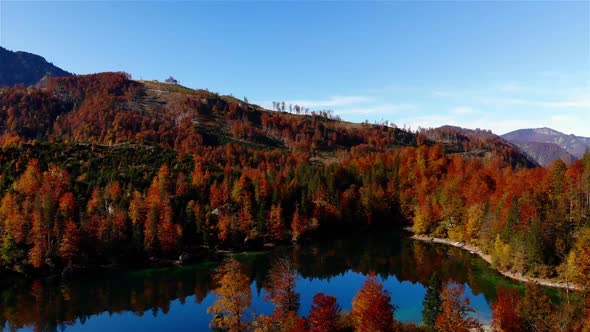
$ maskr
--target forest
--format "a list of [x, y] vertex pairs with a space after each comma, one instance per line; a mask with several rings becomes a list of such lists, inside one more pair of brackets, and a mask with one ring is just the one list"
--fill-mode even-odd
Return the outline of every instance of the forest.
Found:
[[[197, 260], [208, 252], [260, 248], [274, 244], [300, 242], [342, 231], [410, 227], [415, 232], [472, 244], [491, 255], [496, 268], [538, 278], [564, 280], [576, 286], [582, 299], [590, 288], [590, 153], [568, 166], [559, 159], [547, 167], [538, 167], [511, 145], [488, 132], [464, 131], [452, 127], [412, 132], [387, 124], [354, 124], [338, 120], [325, 111], [302, 114], [266, 110], [230, 96], [149, 81], [135, 81], [123, 72], [50, 79], [46, 89], [15, 87], [0, 89], [0, 273], [12, 271], [30, 276], [71, 272], [81, 267], [134, 263], [146, 266], [164, 261]], [[333, 301], [328, 295], [318, 295], [316, 315], [334, 315]], [[242, 324], [237, 314], [222, 315], [217, 324], [231, 329]], [[278, 313], [295, 324], [314, 325], [312, 316], [305, 324], [276, 302]], [[225, 274], [236, 273], [231, 282], [240, 282], [239, 267], [232, 261], [224, 265]], [[590, 321], [590, 303], [579, 300], [576, 313]], [[507, 303], [532, 300], [507, 292], [500, 298]], [[443, 288], [443, 297], [462, 297], [459, 287]], [[366, 291], [381, 294], [378, 282], [369, 276]], [[373, 324], [352, 313], [351, 324]], [[503, 304], [502, 314], [520, 316], [503, 308], [519, 306]], [[223, 299], [223, 278], [220, 274], [220, 295]], [[211, 310], [224, 310], [226, 303]], [[239, 305], [248, 303], [244, 294]], [[387, 316], [382, 321], [394, 326]]]

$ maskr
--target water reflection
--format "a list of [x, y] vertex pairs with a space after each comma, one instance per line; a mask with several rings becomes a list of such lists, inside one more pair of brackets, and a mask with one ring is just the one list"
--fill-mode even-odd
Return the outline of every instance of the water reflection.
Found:
[[[352, 298], [361, 286], [365, 275], [372, 272], [383, 278], [385, 287], [390, 291], [394, 302], [399, 308], [395, 316], [402, 321], [421, 321], [422, 299], [430, 277], [436, 270], [442, 280], [454, 280], [468, 285], [467, 291], [482, 320], [490, 319], [489, 304], [494, 298], [497, 284], [513, 287], [520, 286], [503, 278], [488, 268], [484, 261], [456, 248], [419, 242], [404, 238], [398, 234], [380, 233], [330, 241], [310, 243], [288, 248], [280, 248], [267, 253], [255, 253], [239, 256], [252, 280], [253, 310], [259, 313], [269, 313], [272, 308], [263, 301], [264, 293], [262, 289], [270, 264], [276, 256], [290, 255], [298, 268], [301, 277], [296, 290], [301, 293], [300, 315], [308, 315], [313, 295], [319, 291], [336, 296], [341, 307], [349, 311]], [[126, 272], [112, 272], [89, 276], [68, 283], [58, 283], [40, 280], [29, 281], [19, 280], [0, 290], [0, 325], [6, 330], [24, 329], [37, 331], [134, 329], [151, 330], [171, 329], [176, 330], [201, 330], [207, 328], [210, 319], [205, 309], [215, 300], [210, 292], [212, 285], [210, 276], [214, 262], [179, 268], [165, 268]]]

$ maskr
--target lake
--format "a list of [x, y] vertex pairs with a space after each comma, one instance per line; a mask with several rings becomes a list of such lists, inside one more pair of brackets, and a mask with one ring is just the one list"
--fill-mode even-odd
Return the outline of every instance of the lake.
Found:
[[[269, 314], [273, 307], [264, 301], [263, 285], [270, 265], [276, 257], [289, 255], [297, 266], [300, 276], [296, 289], [301, 295], [300, 315], [308, 315], [314, 293], [321, 292], [335, 296], [343, 310], [350, 310], [352, 299], [363, 283], [366, 275], [372, 273], [377, 275], [391, 295], [393, 304], [397, 306], [395, 317], [401, 321], [420, 322], [423, 296], [430, 277], [436, 270], [442, 280], [452, 280], [466, 285], [466, 293], [476, 311], [473, 315], [483, 322], [491, 320], [490, 307], [494, 300], [497, 287], [523, 287], [518, 283], [506, 279], [490, 268], [488, 264], [477, 256], [453, 247], [416, 241], [397, 233], [382, 232], [375, 234], [366, 234], [329, 241], [308, 243], [292, 247], [280, 247], [267, 252], [244, 253], [236, 256], [251, 277], [253, 297], [252, 312]], [[218, 263], [208, 262], [189, 266], [148, 269], [137, 271], [112, 271], [95, 274], [67, 282], [53, 282], [46, 280], [19, 280], [0, 290], [0, 326], [2, 330], [47, 331], [102, 331], [125, 330], [148, 331], [168, 330], [177, 331], [187, 330], [196, 331], [208, 330], [211, 317], [205, 311], [216, 300], [211, 291], [211, 274]]]

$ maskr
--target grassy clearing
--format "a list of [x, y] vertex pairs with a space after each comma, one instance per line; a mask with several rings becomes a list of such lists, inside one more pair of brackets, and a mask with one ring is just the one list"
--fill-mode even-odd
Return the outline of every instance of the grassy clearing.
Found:
[[196, 92], [194, 91], [196, 90], [177, 84], [172, 84], [161, 82], [156, 81], [140, 80], [139, 82], [143, 84], [146, 88], [170, 92], [182, 93], [187, 94]]

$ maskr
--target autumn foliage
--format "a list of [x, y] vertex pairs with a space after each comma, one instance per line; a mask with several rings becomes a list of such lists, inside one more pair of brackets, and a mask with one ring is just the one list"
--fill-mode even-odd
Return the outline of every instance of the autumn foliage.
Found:
[[[46, 89], [16, 87], [0, 89], [0, 217], [1, 269], [38, 273], [57, 272], [67, 266], [135, 263], [141, 265], [161, 259], [174, 260], [184, 254], [197, 254], [206, 249], [239, 249], [260, 248], [271, 243], [300, 242], [315, 236], [329, 237], [334, 231], [354, 231], [375, 227], [411, 227], [415, 233], [432, 235], [474, 245], [491, 256], [496, 268], [543, 278], [562, 278], [582, 286], [587, 293], [589, 271], [590, 153], [568, 166], [558, 160], [545, 168], [533, 166], [513, 147], [487, 131], [470, 131], [451, 127], [411, 132], [386, 123], [370, 125], [341, 122], [328, 111], [269, 111], [237, 99], [205, 91], [131, 80], [126, 73], [104, 73], [51, 79]], [[283, 317], [296, 306], [283, 306], [279, 296], [275, 300]], [[499, 316], [508, 314], [498, 306]]]
[[[2, 235], [16, 256], [25, 251], [28, 258], [17, 265], [43, 268], [61, 263], [104, 263], [114, 255], [127, 258], [171, 257], [203, 247], [255, 247], [267, 242], [300, 241], [318, 231], [343, 228], [356, 229], [369, 225], [410, 226], [417, 232], [475, 244], [491, 255], [498, 268], [550, 277], [560, 273], [569, 256], [576, 266], [584, 264], [584, 251], [575, 242], [587, 222], [589, 203], [590, 156], [569, 166], [556, 162], [548, 168], [528, 168], [515, 149], [487, 131], [466, 131], [451, 127], [412, 133], [387, 124], [347, 124], [325, 112], [271, 112], [228, 96], [149, 82], [133, 82], [126, 73], [106, 73], [51, 79], [47, 89], [4, 88], [0, 94], [2, 136], [11, 144], [2, 149], [0, 186], [3, 190], [0, 220]], [[60, 251], [60, 245], [79, 241], [80, 249]], [[119, 148], [135, 155], [132, 159], [115, 154]], [[483, 156], [469, 154], [472, 150], [487, 151]], [[154, 102], [154, 91], [160, 91], [158, 102]]]
[[502, 331], [506, 332], [515, 331], [522, 331], [524, 328], [524, 321], [519, 315], [518, 309], [520, 305], [521, 297], [518, 291], [501, 288], [497, 293], [497, 298], [491, 307], [493, 316], [493, 326], [496, 331]]
[[278, 258], [273, 264], [269, 272], [268, 280], [265, 288], [268, 294], [265, 299], [275, 305], [272, 317], [280, 323], [288, 319], [290, 313], [297, 313], [300, 303], [300, 296], [295, 290], [298, 278], [297, 271], [292, 260], [288, 258]]
[[393, 314], [394, 308], [390, 302], [391, 298], [388, 292], [383, 289], [383, 285], [379, 282], [375, 276], [369, 276], [359, 291], [354, 298], [352, 304], [352, 309], [350, 314], [355, 330], [364, 332], [375, 331], [390, 331], [393, 327], [394, 319]]
[[340, 310], [335, 297], [326, 295], [322, 293], [317, 293], [313, 298], [313, 302], [309, 316], [310, 332], [327, 332], [339, 330], [339, 318]]
[[217, 298], [215, 302], [207, 311], [214, 316], [210, 326], [234, 332], [242, 331], [246, 325], [246, 311], [250, 308], [252, 297], [249, 278], [241, 272], [240, 264], [234, 259], [230, 258], [225, 261], [219, 268], [215, 276], [218, 287], [213, 291]]
[[479, 323], [474, 318], [469, 317], [469, 313], [474, 312], [474, 308], [470, 307], [470, 299], [464, 296], [464, 286], [454, 283], [450, 283], [443, 290], [441, 296], [442, 301], [439, 315], [437, 316], [435, 326], [436, 331], [445, 332], [466, 332], [478, 327]]

